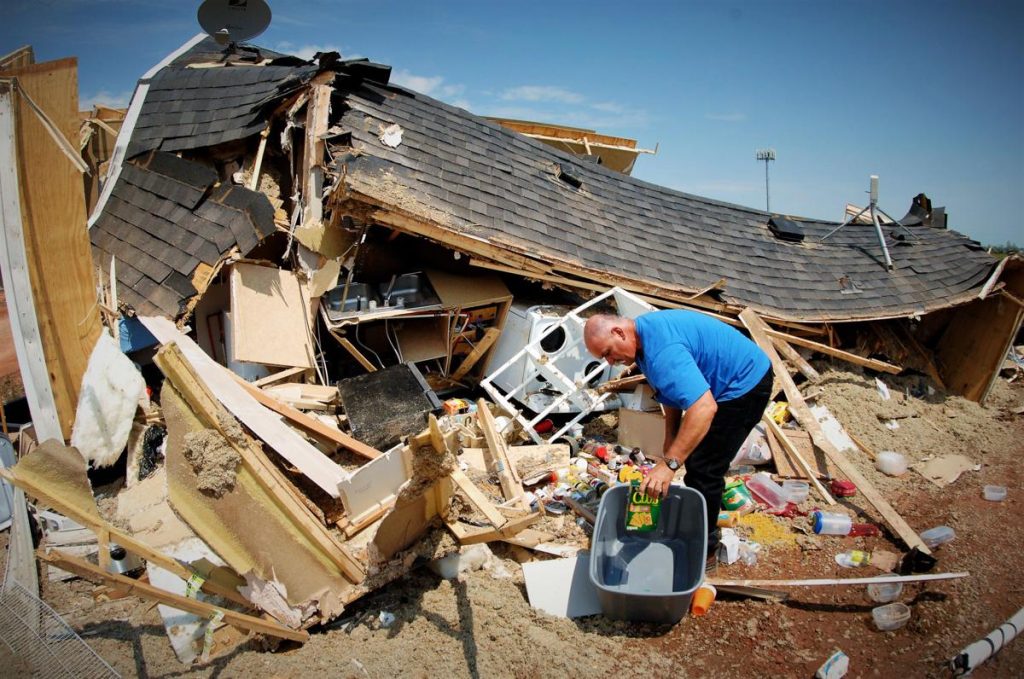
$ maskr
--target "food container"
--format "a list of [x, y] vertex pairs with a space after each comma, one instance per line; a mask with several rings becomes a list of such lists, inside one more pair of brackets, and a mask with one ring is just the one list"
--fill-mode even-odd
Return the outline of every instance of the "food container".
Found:
[[919, 535], [923, 541], [931, 550], [945, 543], [952, 541], [955, 537], [955, 531], [951, 528], [947, 526], [939, 526], [925, 531]]
[[983, 489], [983, 497], [987, 500], [997, 502], [1004, 500], [1007, 494], [1007, 490], [1005, 486], [987, 485]]
[[842, 514], [818, 511], [813, 514], [814, 522], [813, 529], [816, 534], [837, 535], [846, 535], [850, 532], [852, 525], [852, 518]]
[[896, 602], [874, 608], [872, 611], [872, 617], [877, 628], [881, 631], [892, 631], [900, 628], [905, 625], [910, 618], [911, 614], [910, 608], [902, 603]]
[[878, 603], [888, 603], [896, 600], [901, 593], [903, 587], [902, 583], [882, 583], [880, 584], [871, 584], [867, 585], [867, 591], [869, 598]]
[[799, 504], [807, 499], [809, 492], [809, 484], [803, 481], [789, 480], [785, 480], [782, 485], [783, 490], [788, 496], [790, 503]]
[[776, 483], [771, 479], [770, 475], [764, 472], [759, 472], [751, 477], [746, 483], [748, 489], [765, 502], [776, 509], [780, 509], [785, 507], [788, 500], [788, 496], [780, 485]]
[[906, 459], [902, 454], [891, 451], [882, 451], [878, 453], [875, 463], [878, 470], [890, 476], [900, 476], [907, 472], [907, 464]]

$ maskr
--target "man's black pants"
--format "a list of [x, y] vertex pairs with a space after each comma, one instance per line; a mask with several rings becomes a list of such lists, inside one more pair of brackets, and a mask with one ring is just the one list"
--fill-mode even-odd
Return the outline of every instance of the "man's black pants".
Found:
[[708, 537], [709, 554], [717, 549], [720, 533], [717, 528], [717, 517], [720, 510], [725, 484], [724, 477], [736, 453], [753, 427], [759, 422], [771, 396], [773, 372], [770, 367], [759, 383], [744, 395], [732, 400], [717, 402], [717, 411], [707, 433], [685, 462], [685, 485], [701, 493], [707, 503]]

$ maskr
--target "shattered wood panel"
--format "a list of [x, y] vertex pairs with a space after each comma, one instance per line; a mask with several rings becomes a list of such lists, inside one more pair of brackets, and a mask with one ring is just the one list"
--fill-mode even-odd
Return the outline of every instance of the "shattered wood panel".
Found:
[[995, 295], [983, 300], [977, 300], [956, 310], [943, 336], [937, 345], [936, 356], [939, 370], [944, 382], [949, 389], [973, 401], [983, 401], [993, 381], [997, 376], [1024, 315], [1024, 307], [1003, 296]]
[[285, 587], [289, 604], [296, 607], [315, 599], [323, 619], [331, 619], [341, 613], [346, 596], [353, 588], [326, 556], [320, 553], [278, 506], [242, 464], [238, 467], [234, 487], [217, 498], [197, 490], [197, 475], [183, 454], [185, 434], [204, 430], [174, 388], [165, 384], [160, 397], [168, 429], [166, 456], [170, 500], [174, 508], [207, 544], [237, 572], [243, 574], [251, 573], [264, 580], [276, 580]]
[[[16, 100], [16, 142], [24, 241], [38, 322], [58, 416], [64, 438], [70, 437], [81, 382], [88, 360], [102, 327], [98, 309], [95, 304], [95, 288], [86, 219], [82, 175], [49, 134], [37, 115], [21, 95]], [[4, 74], [16, 76], [20, 86], [55, 124], [66, 139], [78, 139], [77, 59], [64, 59], [11, 70]]]

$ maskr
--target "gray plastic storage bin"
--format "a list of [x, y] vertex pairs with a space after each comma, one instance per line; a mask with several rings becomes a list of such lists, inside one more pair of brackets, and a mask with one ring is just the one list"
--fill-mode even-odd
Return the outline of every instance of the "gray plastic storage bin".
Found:
[[655, 530], [645, 533], [627, 532], [625, 528], [625, 511], [631, 487], [626, 484], [610, 488], [601, 499], [591, 544], [590, 579], [597, 590], [603, 614], [613, 619], [662, 623], [677, 623], [688, 611], [692, 594], [702, 584], [707, 545], [705, 500], [696, 490], [671, 485], [669, 495], [663, 498], [659, 523]]

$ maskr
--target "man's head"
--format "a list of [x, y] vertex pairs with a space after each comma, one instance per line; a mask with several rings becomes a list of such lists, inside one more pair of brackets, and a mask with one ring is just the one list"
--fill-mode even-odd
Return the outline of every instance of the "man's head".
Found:
[[629, 364], [635, 361], [638, 345], [634, 321], [624, 317], [606, 314], [597, 314], [587, 320], [584, 330], [584, 339], [587, 349], [594, 357], [606, 359], [610, 364]]

